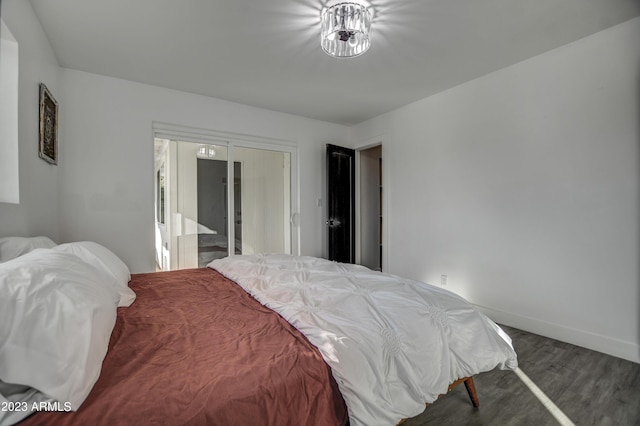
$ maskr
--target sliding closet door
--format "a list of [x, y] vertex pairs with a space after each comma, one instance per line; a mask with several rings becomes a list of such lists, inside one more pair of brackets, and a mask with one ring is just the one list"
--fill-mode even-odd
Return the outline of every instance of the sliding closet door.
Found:
[[178, 269], [203, 267], [214, 259], [227, 256], [228, 249], [227, 184], [227, 166], [228, 150], [226, 146], [195, 143], [180, 141], [171, 141], [176, 145], [177, 159], [177, 191], [174, 195], [177, 208], [173, 217], [176, 231], [175, 240], [177, 244], [172, 248], [172, 252], [177, 252], [177, 264], [173, 268]]
[[264, 149], [237, 143], [218, 144], [156, 139], [156, 245], [158, 268], [164, 270], [203, 267], [213, 260], [235, 254], [274, 253], [297, 253], [295, 216], [291, 212], [295, 201], [292, 191], [295, 186], [295, 177], [291, 164], [295, 156], [295, 149]]
[[291, 253], [291, 225], [290, 221], [291, 213], [291, 154], [287, 152], [241, 147], [235, 147], [233, 151], [234, 160], [240, 164], [240, 177], [236, 174], [235, 178], [239, 183], [241, 200], [234, 199], [235, 240], [237, 253], [247, 254], [264, 253]]
[[[198, 237], [198, 267], [203, 267], [215, 259], [226, 257], [229, 253], [229, 232], [228, 207], [229, 191], [233, 189], [236, 205], [240, 202], [241, 198], [239, 181], [241, 177], [239, 162], [234, 162], [234, 185], [228, 185], [228, 161], [219, 159], [205, 158], [198, 158], [197, 163], [197, 203]], [[241, 240], [241, 234], [236, 230], [235, 236]], [[239, 248], [237, 244], [234, 252], [239, 253]]]

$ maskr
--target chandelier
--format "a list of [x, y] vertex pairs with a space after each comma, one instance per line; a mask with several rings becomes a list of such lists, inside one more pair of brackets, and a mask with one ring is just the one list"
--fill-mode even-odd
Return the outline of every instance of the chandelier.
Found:
[[338, 0], [328, 2], [321, 15], [322, 28], [321, 33], [321, 45], [323, 50], [331, 56], [342, 58], [356, 57], [362, 54], [368, 50], [370, 46], [370, 37], [372, 10], [367, 4], [359, 0], [342, 1]]

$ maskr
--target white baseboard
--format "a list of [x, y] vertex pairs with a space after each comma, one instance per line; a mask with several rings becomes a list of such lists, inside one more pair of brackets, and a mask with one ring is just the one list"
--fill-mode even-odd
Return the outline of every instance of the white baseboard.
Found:
[[640, 363], [640, 344], [616, 339], [601, 335], [548, 322], [478, 305], [474, 305], [480, 311], [497, 323], [502, 324], [547, 337], [590, 349], [637, 363]]

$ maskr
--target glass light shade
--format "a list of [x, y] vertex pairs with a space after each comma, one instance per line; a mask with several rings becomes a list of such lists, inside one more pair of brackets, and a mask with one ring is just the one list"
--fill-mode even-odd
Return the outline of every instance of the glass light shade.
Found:
[[214, 148], [208, 145], [201, 145], [198, 150], [197, 157], [204, 158], [212, 158], [216, 156], [216, 153]]
[[330, 5], [323, 11], [322, 16], [321, 45], [323, 50], [329, 55], [340, 58], [346, 58], [359, 56], [368, 50], [370, 46], [371, 12], [365, 5], [359, 3], [349, 2], [343, 2]]

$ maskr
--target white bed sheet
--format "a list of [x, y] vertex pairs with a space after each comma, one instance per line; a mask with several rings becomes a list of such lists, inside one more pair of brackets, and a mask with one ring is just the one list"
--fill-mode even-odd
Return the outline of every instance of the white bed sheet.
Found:
[[440, 394], [446, 393], [449, 384], [458, 379], [496, 368], [513, 369], [517, 368], [517, 357], [509, 338], [497, 325], [462, 298], [444, 289], [391, 275], [373, 271], [361, 266], [336, 263], [317, 258], [282, 255], [249, 255], [214, 260], [209, 266], [236, 282], [261, 303], [278, 313], [299, 330], [317, 347], [332, 370], [349, 410], [350, 421], [353, 426], [395, 425], [402, 419], [421, 414], [426, 402], [434, 402]]

